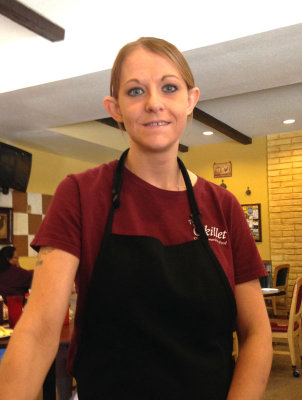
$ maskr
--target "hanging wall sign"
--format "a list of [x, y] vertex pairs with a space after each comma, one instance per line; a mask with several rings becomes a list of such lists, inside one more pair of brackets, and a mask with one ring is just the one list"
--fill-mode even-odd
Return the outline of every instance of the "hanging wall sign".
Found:
[[214, 171], [214, 178], [227, 177], [231, 177], [232, 175], [232, 163], [230, 162], [226, 162], [222, 163], [214, 163], [213, 167]]

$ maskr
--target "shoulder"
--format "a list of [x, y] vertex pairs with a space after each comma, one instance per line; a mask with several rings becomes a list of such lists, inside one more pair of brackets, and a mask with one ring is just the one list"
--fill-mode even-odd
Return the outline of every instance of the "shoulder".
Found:
[[67, 186], [72, 184], [77, 185], [80, 187], [84, 186], [92, 186], [97, 184], [101, 181], [105, 181], [112, 182], [114, 171], [117, 164], [117, 159], [109, 163], [103, 164], [94, 168], [88, 169], [82, 172], [75, 174], [70, 174], [60, 183]]
[[65, 199], [73, 203], [77, 199], [84, 199], [96, 191], [101, 192], [103, 188], [110, 188], [112, 183], [113, 176], [117, 160], [112, 161], [112, 162], [95, 167], [76, 174], [69, 174], [66, 178], [61, 181], [56, 190], [52, 203], [55, 201], [63, 201]]
[[103, 164], [97, 167], [89, 169], [77, 174], [70, 174], [59, 184], [43, 221], [43, 227], [52, 228], [54, 232], [60, 226], [67, 227], [67, 226], [75, 228], [77, 231], [81, 229], [81, 218], [87, 214], [87, 210], [93, 212], [92, 207], [96, 204], [100, 205], [104, 199], [107, 199], [111, 191], [111, 184], [115, 166], [117, 162], [116, 160], [107, 164]]
[[[199, 207], [201, 212], [204, 217], [204, 221], [210, 226], [219, 226], [228, 231], [231, 236], [235, 231], [242, 230], [246, 231], [248, 227], [243, 210], [238, 200], [231, 192], [226, 189], [204, 179], [199, 176], [194, 189]], [[250, 234], [250, 230], [248, 229], [248, 234]]]
[[15, 277], [18, 276], [22, 276], [27, 277], [32, 275], [32, 273], [27, 270], [23, 269], [22, 267], [18, 267], [14, 265], [10, 265], [4, 272], [8, 275]]
[[215, 201], [216, 204], [224, 205], [228, 207], [231, 206], [238, 207], [239, 203], [237, 199], [231, 192], [224, 188], [218, 185], [198, 176], [196, 184], [194, 190], [199, 198], [201, 196], [204, 200], [211, 201]]

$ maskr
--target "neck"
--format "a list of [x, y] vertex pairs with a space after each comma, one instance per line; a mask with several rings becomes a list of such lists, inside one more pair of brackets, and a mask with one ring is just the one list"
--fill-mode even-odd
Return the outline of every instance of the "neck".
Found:
[[185, 186], [182, 175], [177, 162], [177, 151], [170, 152], [156, 153], [137, 151], [132, 147], [131, 147], [127, 156], [126, 163], [126, 167], [133, 173], [152, 185], [161, 189], [174, 191], [185, 190]]

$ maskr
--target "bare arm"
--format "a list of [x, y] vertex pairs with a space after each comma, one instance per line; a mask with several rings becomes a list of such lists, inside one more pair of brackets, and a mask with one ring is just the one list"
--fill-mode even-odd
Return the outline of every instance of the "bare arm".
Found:
[[73, 284], [79, 261], [76, 257], [64, 251], [47, 247], [42, 247], [39, 253], [32, 286], [31, 294], [22, 316], [16, 326], [0, 366], [0, 398], [4, 400], [30, 400], [36, 398], [58, 349], [60, 334], [72, 290]]
[[236, 286], [235, 296], [237, 304], [238, 316], [238, 326], [237, 330], [239, 343], [239, 355], [227, 400], [260, 400], [265, 390], [270, 371], [272, 359], [272, 345], [271, 330], [266, 309], [258, 280], [254, 280]]

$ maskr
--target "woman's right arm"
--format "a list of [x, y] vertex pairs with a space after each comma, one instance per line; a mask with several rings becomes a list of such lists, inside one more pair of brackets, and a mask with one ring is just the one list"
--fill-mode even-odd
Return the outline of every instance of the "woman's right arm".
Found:
[[68, 306], [79, 261], [77, 257], [64, 251], [48, 247], [41, 247], [38, 257], [34, 275], [30, 297], [21, 318], [15, 328], [8, 347], [0, 364], [0, 400], [31, 400], [36, 398], [42, 386], [46, 375], [57, 353], [61, 330]]

